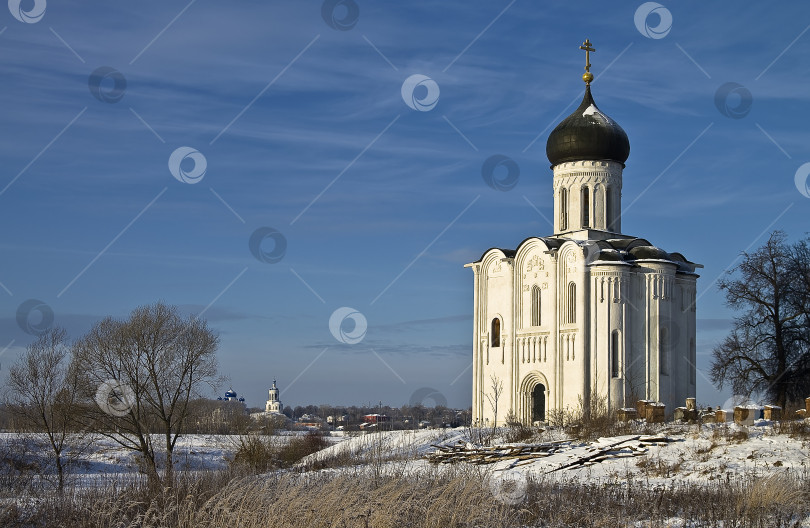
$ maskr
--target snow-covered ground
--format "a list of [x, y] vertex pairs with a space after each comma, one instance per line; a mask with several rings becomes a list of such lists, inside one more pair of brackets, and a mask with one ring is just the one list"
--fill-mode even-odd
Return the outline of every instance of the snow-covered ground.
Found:
[[[810, 478], [810, 440], [777, 433], [772, 423], [760, 420], [754, 426], [742, 427], [734, 424], [722, 425], [662, 425], [656, 434], [670, 439], [670, 443], [646, 446], [646, 452], [632, 457], [629, 449], [623, 449], [614, 457], [575, 468], [565, 469], [566, 465], [599, 449], [632, 437], [601, 438], [594, 442], [569, 441], [563, 434], [546, 433], [541, 442], [559, 442], [550, 456], [529, 460], [504, 460], [482, 466], [495, 472], [520, 472], [527, 476], [558, 476], [567, 480], [583, 480], [603, 482], [613, 482], [631, 479], [648, 481], [651, 485], [670, 484], [674, 479], [699, 483], [708, 483], [788, 473], [805, 479]], [[436, 450], [435, 445], [453, 446], [459, 442], [470, 443], [469, 428], [443, 430], [399, 431], [354, 437], [309, 456], [302, 463], [333, 460], [354, 460], [358, 463], [367, 463], [379, 455], [392, 461], [387, 463], [401, 471], [404, 460], [410, 472], [430, 464], [423, 456]]]
[[[702, 483], [786, 473], [810, 479], [810, 440], [779, 434], [771, 423], [760, 420], [755, 425], [744, 428], [736, 425], [664, 425], [656, 432], [673, 440], [667, 444], [646, 446], [646, 453], [630, 457], [630, 449], [619, 456], [576, 468], [560, 469], [568, 463], [601, 447], [620, 441], [622, 437], [602, 438], [595, 442], [570, 441], [560, 432], [548, 431], [540, 438], [541, 442], [558, 442], [553, 455], [531, 460], [502, 460], [482, 467], [493, 472], [519, 472], [524, 475], [562, 477], [567, 479], [609, 482], [627, 479], [645, 480], [652, 484], [665, 484], [675, 479]], [[383, 464], [398, 470], [419, 471], [431, 464], [424, 457], [435, 450], [436, 445], [450, 446], [471, 441], [469, 428], [455, 428], [348, 435], [333, 433], [328, 439], [333, 445], [304, 459], [301, 464], [322, 461], [328, 466]], [[92, 435], [84, 439], [68, 472], [69, 483], [88, 486], [120, 478], [135, 478], [138, 474], [137, 455], [104, 436]], [[178, 439], [174, 458], [178, 470], [200, 471], [226, 468], [238, 446], [240, 437], [221, 435], [188, 435]], [[0, 432], [0, 452], [16, 453], [38, 466], [48, 468], [49, 453], [44, 445], [35, 447], [22, 435]], [[273, 437], [281, 442], [290, 436]]]

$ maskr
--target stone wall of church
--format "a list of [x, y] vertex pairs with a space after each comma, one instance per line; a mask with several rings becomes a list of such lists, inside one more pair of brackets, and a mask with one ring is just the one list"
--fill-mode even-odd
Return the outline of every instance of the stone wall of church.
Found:
[[649, 350], [650, 378], [648, 398], [665, 403], [670, 411], [684, 402], [686, 397], [694, 397], [693, 369], [694, 361], [691, 350], [694, 346], [695, 326], [695, 316], [687, 301], [692, 295], [694, 280], [677, 276], [673, 264], [646, 264], [644, 273], [649, 338], [646, 343]]
[[[557, 396], [553, 389], [557, 383], [555, 374], [559, 363], [558, 346], [556, 337], [558, 324], [558, 268], [556, 256], [550, 254], [549, 249], [539, 238], [525, 242], [515, 257], [515, 288], [519, 293], [516, 310], [519, 315], [516, 342], [518, 353], [515, 379], [516, 405], [514, 411], [519, 419], [525, 423], [547, 418], [549, 410], [556, 406]], [[542, 417], [532, 416], [532, 392], [541, 384], [544, 397]]]
[[590, 273], [593, 294], [590, 299], [591, 311], [590, 332], [594, 341], [590, 352], [592, 357], [591, 384], [596, 394], [614, 408], [623, 407], [634, 391], [642, 390], [640, 397], [644, 397], [643, 361], [639, 362], [644, 357], [630, 344], [640, 332], [633, 334], [633, 319], [634, 312], [630, 299], [634, 287], [633, 275], [627, 266], [609, 265], [592, 269]]
[[558, 290], [557, 301], [560, 311], [558, 319], [559, 325], [557, 340], [559, 365], [555, 387], [556, 395], [555, 401], [557, 410], [574, 411], [580, 406], [580, 400], [584, 405], [588, 393], [587, 374], [590, 362], [585, 352], [589, 347], [587, 326], [590, 315], [589, 304], [586, 300], [589, 296], [589, 285], [586, 280], [588, 272], [583, 247], [573, 242], [567, 242], [558, 249]]
[[675, 273], [675, 264], [649, 263], [633, 270], [617, 266], [600, 266], [591, 270], [591, 282], [596, 294], [591, 298], [592, 318], [591, 333], [596, 341], [592, 351], [593, 361], [592, 382], [599, 394], [605, 395], [613, 409], [633, 405], [637, 399], [651, 399], [666, 404], [669, 411], [683, 404], [686, 398], [695, 396], [695, 320], [694, 301], [696, 281], [694, 277]]
[[[525, 423], [547, 418], [553, 410], [575, 410], [588, 390], [586, 371], [589, 359], [585, 352], [588, 348], [586, 327], [589, 315], [588, 305], [589, 285], [585, 279], [587, 271], [583, 247], [573, 242], [567, 243], [557, 252], [552, 252], [541, 239], [532, 239], [523, 244], [514, 258], [507, 258], [498, 250], [491, 250], [481, 262], [473, 265], [475, 276], [475, 291], [473, 379], [473, 419], [481, 423], [492, 423], [495, 414], [487, 395], [492, 396], [492, 375], [504, 384], [498, 404], [498, 423], [502, 422], [508, 410], [512, 410]], [[544, 393], [542, 409], [532, 408], [533, 394], [538, 389]], [[500, 332], [496, 341], [494, 324], [498, 325]]]
[[[637, 399], [649, 399], [665, 403], [669, 412], [695, 394], [695, 298], [696, 276], [676, 272], [677, 264], [659, 260], [637, 261], [637, 266], [604, 263], [589, 266], [587, 245], [568, 240], [554, 252], [540, 239], [528, 239], [512, 259], [499, 250], [490, 250], [479, 263], [472, 264], [475, 275], [473, 377], [473, 420], [481, 424], [492, 424], [496, 416], [491, 403], [493, 375], [503, 385], [498, 404], [498, 422], [502, 424], [511, 409], [524, 424], [547, 418], [552, 411], [575, 411], [594, 394], [615, 409], [634, 405]], [[540, 409], [532, 401], [540, 396], [541, 390], [543, 400]]]
[[498, 420], [500, 424], [514, 404], [515, 395], [513, 390], [515, 357], [514, 350], [515, 321], [514, 312], [513, 264], [500, 250], [493, 250], [474, 268], [475, 276], [475, 283], [474, 344], [473, 420], [483, 425], [491, 425], [496, 417], [488, 396], [494, 397], [491, 379], [493, 375], [502, 386], [502, 391], [498, 400]]

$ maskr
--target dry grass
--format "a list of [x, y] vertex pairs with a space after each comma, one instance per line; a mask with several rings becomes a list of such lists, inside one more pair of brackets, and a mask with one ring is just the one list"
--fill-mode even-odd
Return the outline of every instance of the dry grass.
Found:
[[747, 441], [750, 435], [748, 429], [744, 427], [737, 428], [724, 423], [714, 428], [712, 432], [712, 441], [717, 442], [722, 441], [734, 443], [741, 443]]
[[714, 456], [712, 452], [720, 445], [716, 439], [712, 439], [712, 440], [705, 442], [698, 440], [700, 442], [695, 447], [691, 449], [693, 460], [700, 462], [707, 462]]
[[658, 457], [645, 456], [640, 458], [636, 465], [641, 469], [642, 469], [646, 477], [659, 477], [670, 478], [678, 474], [681, 469], [682, 461], [668, 462]]
[[732, 432], [729, 438], [730, 441], [736, 443], [741, 443], [747, 441], [749, 438], [749, 432], [747, 428], [742, 428]]
[[294, 528], [324, 528], [336, 526], [370, 526], [382, 528], [398, 528], [402, 526], [441, 528], [463, 526], [514, 526], [518, 512], [513, 508], [493, 500], [491, 492], [477, 479], [459, 475], [426, 475], [421, 478], [384, 478], [375, 483], [371, 475], [361, 472], [351, 472], [337, 476], [288, 474], [275, 479], [256, 479], [240, 482], [206, 503], [193, 522], [194, 527], [204, 528], [236, 525], [246, 528], [267, 527], [267, 518], [273, 519], [276, 526]]
[[43, 498], [36, 508], [0, 510], [0, 525], [6, 527], [47, 528], [218, 528], [222, 526], [296, 528], [455, 528], [480, 527], [495, 528], [539, 526], [548, 527], [616, 527], [639, 521], [644, 526], [666, 526], [667, 519], [677, 517], [690, 520], [702, 526], [793, 526], [810, 513], [808, 483], [786, 474], [770, 478], [722, 482], [704, 487], [673, 479], [671, 486], [653, 487], [640, 480], [620, 480], [607, 484], [581, 483], [539, 477], [523, 482], [525, 493], [505, 503], [498, 499], [498, 488], [492, 476], [479, 468], [461, 466], [448, 469], [429, 468], [410, 475], [379, 475], [368, 468], [355, 467], [325, 472], [283, 472], [258, 476], [242, 475], [232, 472], [210, 472], [197, 479], [183, 479], [175, 489], [151, 496], [139, 485], [88, 491], [72, 496]]
[[783, 474], [778, 474], [755, 480], [743, 486], [737, 502], [737, 509], [743, 517], [755, 516], [765, 512], [787, 508], [799, 503], [806, 498], [806, 492], [794, 479]]
[[810, 440], [810, 423], [806, 420], [782, 420], [784, 421], [777, 422], [774, 427], [774, 431], [780, 434], [784, 434], [788, 435], [792, 438], [806, 440]]

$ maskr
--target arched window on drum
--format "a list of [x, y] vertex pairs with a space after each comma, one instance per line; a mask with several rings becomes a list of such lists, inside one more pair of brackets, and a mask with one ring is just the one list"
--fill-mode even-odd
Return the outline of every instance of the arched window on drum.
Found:
[[590, 193], [588, 187], [583, 187], [582, 190], [581, 205], [582, 213], [581, 224], [583, 228], [590, 227]]
[[568, 192], [566, 188], [562, 188], [560, 191], [560, 228], [563, 232], [568, 229]]

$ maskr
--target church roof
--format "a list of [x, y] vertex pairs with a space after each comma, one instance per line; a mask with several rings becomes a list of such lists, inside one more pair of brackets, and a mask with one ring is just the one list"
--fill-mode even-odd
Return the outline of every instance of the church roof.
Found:
[[605, 240], [595, 240], [577, 241], [561, 237], [529, 237], [521, 242], [516, 249], [489, 248], [475, 263], [480, 263], [490, 251], [497, 250], [503, 253], [506, 258], [515, 258], [521, 247], [529, 241], [538, 239], [544, 242], [549, 249], [555, 250], [560, 248], [565, 242], [574, 242], [583, 247], [587, 266], [612, 265], [639, 266], [643, 263], [649, 263], [653, 262], [677, 265], [677, 273], [695, 274], [696, 267], [703, 267], [698, 264], [687, 260], [681, 253], [674, 252], [670, 253], [652, 244], [645, 239], [632, 237], [624, 237]]
[[499, 250], [508, 258], [514, 258], [518, 250], [528, 241], [534, 239], [541, 239], [550, 249], [557, 249], [567, 240], [553, 237], [528, 237], [521, 242], [518, 246], [518, 249], [510, 249], [494, 247], [487, 249], [475, 263], [481, 262], [488, 253], [493, 250]]
[[586, 260], [590, 266], [623, 264], [637, 267], [642, 262], [654, 262], [676, 264], [678, 273], [694, 274], [697, 267], [703, 267], [695, 263], [688, 261], [681, 253], [671, 253], [651, 244], [648, 240], [637, 238], [620, 238], [616, 239], [602, 240], [595, 243], [593, 249], [586, 249]]
[[629, 156], [630, 148], [628, 137], [625, 132], [615, 121], [599, 110], [594, 101], [588, 84], [581, 104], [575, 111], [558, 124], [548, 137], [546, 148], [547, 155], [552, 167], [563, 162], [589, 160], [609, 160], [624, 164]]

